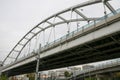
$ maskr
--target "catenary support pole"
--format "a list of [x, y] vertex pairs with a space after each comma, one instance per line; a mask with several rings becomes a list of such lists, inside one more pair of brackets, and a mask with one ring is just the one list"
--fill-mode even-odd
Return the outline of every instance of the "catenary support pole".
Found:
[[38, 80], [39, 78], [38, 79], [39, 75], [39, 69], [40, 57], [41, 48], [41, 44], [40, 43], [39, 48], [37, 54], [37, 58], [36, 71], [35, 76], [35, 80]]

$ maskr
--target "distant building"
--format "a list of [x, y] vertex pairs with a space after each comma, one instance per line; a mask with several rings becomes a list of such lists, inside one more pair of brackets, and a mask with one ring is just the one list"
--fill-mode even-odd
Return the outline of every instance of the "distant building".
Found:
[[56, 78], [59, 79], [65, 79], [65, 74], [64, 76], [65, 71], [68, 71], [65, 69], [61, 70], [57, 70], [56, 73]]
[[52, 80], [56, 79], [56, 75], [57, 77], [56, 72], [57, 71], [48, 71], [48, 75], [50, 79], [51, 80]]
[[40, 80], [48, 80], [49, 77], [48, 72], [49, 71], [42, 71], [44, 72], [39, 72], [39, 73], [40, 78], [39, 76]]
[[70, 71], [74, 77], [75, 76], [78, 75], [82, 69], [80, 68], [82, 67], [70, 67], [67, 69], [70, 69]]
[[60, 69], [62, 70], [49, 71], [48, 72], [48, 76], [50, 80], [64, 80], [66, 78], [64, 74], [66, 70], [67, 71], [71, 73], [71, 71], [67, 69]]
[[13, 76], [9, 77], [9, 80], [30, 80], [25, 76], [27, 75], [15, 75], [17, 76]]
[[60, 69], [47, 71], [40, 72], [40, 80], [62, 80], [66, 79], [65, 74], [66, 71], [70, 73], [70, 76], [73, 76], [78, 75], [81, 70], [81, 67], [70, 67], [68, 68]]

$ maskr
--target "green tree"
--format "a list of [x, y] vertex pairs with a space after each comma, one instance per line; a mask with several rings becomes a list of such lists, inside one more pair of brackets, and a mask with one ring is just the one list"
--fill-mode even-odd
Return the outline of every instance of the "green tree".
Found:
[[35, 73], [30, 73], [26, 75], [28, 76], [26, 77], [29, 77], [29, 80], [35, 80]]
[[0, 80], [8, 80], [8, 77], [5, 75], [1, 75], [0, 78]]
[[71, 76], [72, 74], [70, 72], [66, 71], [65, 70], [64, 75], [66, 78], [67, 78]]

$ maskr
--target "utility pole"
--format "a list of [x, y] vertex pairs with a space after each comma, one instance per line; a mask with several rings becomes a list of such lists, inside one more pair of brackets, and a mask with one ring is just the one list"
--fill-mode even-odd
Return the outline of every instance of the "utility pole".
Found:
[[40, 43], [39, 48], [37, 54], [36, 60], [37, 58], [36, 70], [35, 76], [35, 80], [38, 80], [39, 74], [39, 69], [40, 57], [41, 49], [41, 45]]

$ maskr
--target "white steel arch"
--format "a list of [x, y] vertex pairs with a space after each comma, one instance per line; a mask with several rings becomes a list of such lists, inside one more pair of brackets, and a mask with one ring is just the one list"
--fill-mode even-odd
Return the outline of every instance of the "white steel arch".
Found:
[[[11, 58], [10, 55], [11, 54], [14, 52], [17, 52], [17, 55], [14, 59], [14, 61], [16, 61], [21, 53], [21, 52], [28, 43], [36, 36], [43, 31], [46, 30], [51, 27], [54, 27], [61, 24], [70, 23], [80, 21], [89, 21], [87, 22], [92, 21], [94, 21], [99, 19], [99, 17], [96, 18], [96, 17], [89, 18], [87, 17], [79, 11], [76, 9], [83, 7], [99, 3], [102, 3], [103, 0], [90, 0], [88, 1], [83, 3], [69, 8], [59, 12], [49, 17], [42, 21], [34, 27], [25, 35], [23, 37], [14, 47], [7, 56], [4, 60], [3, 63], [4, 64], [8, 58]], [[77, 14], [81, 17], [83, 18], [75, 19], [68, 19], [70, 20], [63, 18], [65, 17], [59, 16], [64, 13], [71, 11], [69, 12], [75, 12]], [[116, 12], [114, 8], [109, 4], [109, 0], [104, 0], [104, 2], [103, 2], [113, 14], [116, 14]], [[55, 18], [56, 18], [56, 17], [62, 20], [60, 21], [55, 23], [49, 22], [50, 19]], [[46, 23], [49, 25], [45, 27], [44, 28], [40, 26], [42, 25], [40, 24], [43, 24]], [[16, 48], [19, 46], [21, 46], [21, 49], [20, 50], [16, 50]], [[35, 28], [36, 30], [38, 27], [39, 31], [35, 32], [34, 33]], [[27, 36], [29, 35], [30, 33], [32, 36], [28, 38]], [[26, 42], [24, 43], [20, 43], [24, 40], [26, 40]]]

